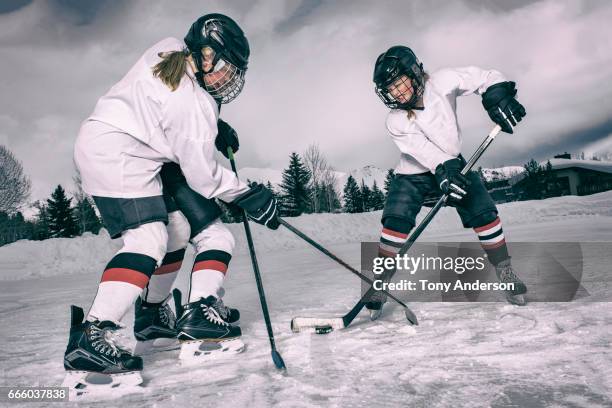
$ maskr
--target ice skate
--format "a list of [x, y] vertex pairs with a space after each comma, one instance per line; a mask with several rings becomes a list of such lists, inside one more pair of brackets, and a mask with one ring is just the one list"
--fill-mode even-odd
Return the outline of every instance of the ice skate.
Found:
[[206, 299], [202, 298], [198, 301], [186, 304], [181, 309], [181, 316], [177, 321], [176, 326], [181, 347], [179, 358], [184, 362], [205, 361], [230, 356], [244, 351], [245, 346], [241, 339], [241, 329], [237, 326], [233, 326], [223, 319], [220, 312], [215, 306], [219, 304], [214, 296], [210, 296]]
[[377, 320], [382, 314], [382, 313], [384, 302], [376, 301], [371, 301], [366, 303], [366, 308], [368, 309], [370, 316], [370, 320], [373, 321]]
[[137, 391], [142, 389], [138, 386], [143, 381], [140, 373], [143, 367], [142, 359], [117, 346], [113, 338], [113, 332], [120, 328], [114, 322], [106, 321], [83, 321], [84, 315], [82, 308], [75, 306], [71, 306], [71, 326], [69, 340], [64, 359], [64, 366], [67, 372], [62, 387], [69, 387], [70, 399], [77, 399], [89, 396], [115, 396]]
[[135, 313], [134, 334], [137, 341], [134, 351], [134, 355], [145, 355], [157, 352], [178, 349], [180, 345], [176, 336], [177, 334], [175, 326], [176, 320], [175, 316], [168, 304], [164, 301], [159, 303], [149, 303], [143, 300], [139, 297], [136, 302], [135, 307]]
[[370, 315], [370, 320], [373, 321], [377, 320], [382, 314], [384, 304], [386, 303], [387, 297], [383, 292], [374, 292], [365, 306], [368, 310]]
[[[370, 297], [367, 302], [365, 306], [369, 312], [371, 321], [377, 320], [382, 314], [383, 307], [387, 300], [387, 296], [384, 292], [380, 291], [375, 291]], [[386, 271], [381, 277], [377, 278], [386, 283], [390, 282], [391, 271]]]
[[527, 292], [526, 286], [515, 273], [512, 267], [510, 258], [496, 265], [496, 274], [500, 282], [505, 283], [514, 283], [514, 289], [506, 291], [505, 295], [508, 302], [515, 305], [522, 306], [526, 305], [526, 301], [523, 295]]

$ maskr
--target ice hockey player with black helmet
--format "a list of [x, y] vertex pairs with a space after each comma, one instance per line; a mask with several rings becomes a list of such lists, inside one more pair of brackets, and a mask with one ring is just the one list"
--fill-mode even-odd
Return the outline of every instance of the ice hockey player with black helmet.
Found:
[[[220, 344], [233, 343], [234, 351], [241, 351], [239, 327], [226, 329], [230, 320], [237, 318], [237, 313], [222, 304], [223, 283], [234, 245], [233, 234], [219, 221], [220, 212], [214, 198], [242, 207], [252, 219], [272, 229], [278, 229], [276, 201], [270, 191], [260, 186], [251, 188], [218, 162], [214, 154], [215, 150], [237, 142], [218, 118], [220, 105], [232, 101], [242, 90], [250, 52], [247, 39], [236, 22], [223, 14], [209, 14], [197, 19], [183, 41], [173, 38], [164, 39], [147, 50], [123, 78], [99, 99], [93, 112], [82, 124], [75, 146], [74, 159], [81, 176], [84, 191], [93, 196], [111, 238], [122, 238], [122, 246], [105, 268], [95, 297], [86, 317], [81, 308], [73, 306], [69, 342], [63, 359], [67, 374], [63, 385], [78, 393], [105, 392], [110, 386], [116, 391], [141, 383], [142, 359], [119, 345], [115, 338], [119, 323], [136, 300], [135, 335], [140, 342], [166, 338], [170, 343], [175, 336], [188, 341], [192, 354], [181, 352], [182, 358], [208, 357]], [[196, 251], [187, 304], [180, 306], [176, 320], [167, 304], [170, 289], [190, 240]], [[191, 310], [198, 310], [199, 319], [192, 318]]]
[[[517, 101], [515, 83], [508, 81], [499, 71], [482, 69], [474, 66], [442, 69], [429, 75], [412, 50], [405, 46], [393, 46], [379, 56], [375, 63], [373, 79], [376, 93], [387, 107], [391, 109], [386, 121], [386, 126], [401, 155], [385, 204], [382, 217], [382, 229], [379, 246], [379, 257], [394, 257], [415, 225], [415, 219], [426, 198], [435, 195], [449, 194], [447, 204], [456, 207], [464, 227], [474, 229], [501, 282], [514, 283], [514, 291], [505, 293], [508, 302], [520, 305], [526, 304], [523, 295], [528, 289], [513, 270], [497, 209], [479, 176], [473, 171], [464, 176], [460, 173], [466, 163], [461, 154], [461, 134], [456, 115], [456, 96], [481, 94], [483, 105], [492, 120], [508, 133], [513, 133], [513, 128], [526, 114], [524, 107]], [[366, 305], [373, 320], [379, 317], [387, 297], [381, 292], [375, 292]], [[393, 271], [388, 270], [381, 276], [386, 280]]]

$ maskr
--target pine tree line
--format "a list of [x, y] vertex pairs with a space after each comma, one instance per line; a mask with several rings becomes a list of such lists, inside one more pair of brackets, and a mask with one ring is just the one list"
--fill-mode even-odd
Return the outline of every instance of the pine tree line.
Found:
[[83, 194], [75, 194], [76, 198], [69, 198], [62, 186], [58, 185], [48, 200], [35, 202], [33, 206], [37, 212], [33, 220], [26, 220], [21, 212], [10, 214], [0, 211], [0, 246], [22, 239], [39, 240], [62, 237], [73, 237], [81, 235], [86, 232], [97, 234], [102, 227], [101, 222], [90, 199]]
[[[350, 175], [347, 180], [343, 190], [343, 201], [337, 189], [337, 179], [336, 172], [316, 145], [312, 145], [301, 155], [295, 152], [290, 154], [288, 166], [282, 173], [282, 182], [277, 186], [273, 186], [268, 180], [266, 185], [276, 196], [279, 206], [281, 216], [286, 217], [298, 216], [302, 214], [344, 212], [355, 213], [379, 210], [384, 206], [385, 194], [375, 182], [370, 188], [362, 179], [360, 184]], [[43, 240], [49, 238], [78, 236], [89, 231], [97, 234], [102, 227], [101, 221], [96, 212], [94, 204], [83, 192], [78, 174], [74, 179], [76, 190], [70, 198], [62, 186], [58, 185], [49, 199], [35, 202], [32, 206], [36, 209], [36, 216], [30, 220], [26, 220], [21, 212], [14, 210], [10, 212], [0, 210], [0, 246], [21, 239]], [[5, 200], [16, 210], [23, 205], [28, 196], [29, 182], [19, 162], [6, 151], [12, 161], [12, 180], [23, 185], [24, 194], [18, 197], [14, 195]], [[242, 222], [242, 211], [235, 206], [219, 202], [223, 210], [222, 218], [223, 222]], [[390, 169], [383, 189], [387, 192], [394, 173]], [[248, 180], [249, 186], [254, 183]]]
[[363, 180], [359, 186], [352, 175], [349, 175], [343, 189], [344, 201], [343, 211], [349, 213], [358, 213], [382, 210], [384, 206], [385, 198], [385, 194], [381, 191], [375, 180], [371, 188], [365, 184]]

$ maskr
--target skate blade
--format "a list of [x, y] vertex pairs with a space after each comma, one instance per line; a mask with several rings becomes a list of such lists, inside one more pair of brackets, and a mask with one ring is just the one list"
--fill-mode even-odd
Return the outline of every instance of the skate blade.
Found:
[[135, 371], [123, 373], [111, 374], [83, 371], [68, 371], [61, 386], [69, 388], [69, 401], [77, 401], [86, 399], [113, 398], [136, 392], [142, 392], [143, 388], [140, 385], [143, 381], [140, 371]]
[[518, 295], [506, 294], [506, 298], [508, 302], [508, 303], [519, 306], [525, 306], [527, 303], [523, 295], [522, 294]]
[[370, 320], [373, 321], [377, 320], [382, 314], [382, 307], [379, 309], [375, 310], [373, 309], [369, 311], [370, 313]]
[[153, 354], [159, 352], [174, 350], [180, 348], [180, 344], [177, 338], [159, 338], [151, 340], [143, 341], [137, 341], [133, 354], [136, 355], [141, 356]]
[[182, 363], [187, 363], [214, 360], [226, 358], [242, 352], [247, 348], [240, 338], [232, 338], [234, 339], [220, 340], [211, 339], [203, 340], [185, 341], [181, 342], [181, 349], [179, 357]]

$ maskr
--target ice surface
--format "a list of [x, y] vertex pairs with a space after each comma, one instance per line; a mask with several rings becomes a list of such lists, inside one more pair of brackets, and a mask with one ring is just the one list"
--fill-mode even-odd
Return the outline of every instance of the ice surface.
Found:
[[[186, 406], [261, 407], [376, 406], [469, 407], [480, 406], [503, 407], [593, 407], [612, 406], [612, 314], [610, 303], [596, 303], [583, 299], [570, 303], [535, 303], [523, 308], [500, 303], [409, 303], [420, 319], [419, 327], [408, 326], [401, 309], [387, 304], [382, 319], [371, 323], [364, 311], [349, 329], [324, 335], [290, 332], [290, 321], [293, 316], [335, 316], [344, 314], [361, 293], [357, 278], [290, 235], [285, 229], [275, 233], [252, 225], [278, 348], [289, 369], [285, 376], [274, 369], [241, 224], [230, 225], [239, 243], [228, 274], [225, 303], [240, 309], [246, 351], [232, 360], [185, 368], [177, 361], [177, 351], [146, 357], [143, 375], [146, 386], [141, 393], [90, 403], [86, 406], [118, 406], [167, 407]], [[99, 276], [118, 244], [103, 234], [72, 239], [56, 239], [40, 242], [22, 241], [0, 248], [0, 275], [2, 290], [0, 297], [0, 386], [60, 385], [64, 375], [62, 357], [68, 335], [70, 303], [88, 307], [94, 295]], [[612, 191], [585, 197], [564, 197], [540, 201], [510, 203], [499, 206], [506, 234], [511, 241], [609, 241], [612, 236]], [[380, 213], [348, 215], [342, 214], [309, 215], [287, 220], [354, 265], [359, 266], [359, 241], [378, 239]], [[430, 241], [475, 240], [473, 232], [462, 229], [453, 209], [443, 209], [422, 239]], [[585, 274], [602, 291], [611, 279], [609, 265], [587, 264]], [[179, 288], [186, 289], [191, 251], [176, 282]], [[130, 329], [133, 317], [132, 311], [124, 318], [126, 342], [133, 342]]]

